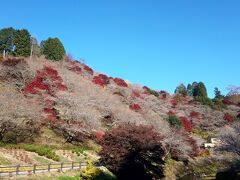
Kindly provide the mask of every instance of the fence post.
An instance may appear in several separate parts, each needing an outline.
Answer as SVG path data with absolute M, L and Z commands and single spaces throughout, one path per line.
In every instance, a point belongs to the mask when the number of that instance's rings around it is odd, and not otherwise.
M 74 162 L 72 162 L 72 169 L 74 169 Z
M 61 171 L 63 171 L 63 161 L 61 164 Z
M 49 163 L 48 166 L 48 172 L 50 172 L 51 168 L 51 163 Z
M 17 165 L 16 168 L 16 175 L 20 174 L 19 173 L 19 169 L 20 165 Z
M 35 175 L 36 171 L 36 164 L 34 164 L 33 167 L 33 172 Z

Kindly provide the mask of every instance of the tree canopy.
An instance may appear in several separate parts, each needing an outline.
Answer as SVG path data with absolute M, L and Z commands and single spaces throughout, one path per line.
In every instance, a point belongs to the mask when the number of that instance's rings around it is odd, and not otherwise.
M 15 31 L 14 40 L 15 49 L 14 54 L 17 56 L 22 56 L 26 57 L 30 55 L 31 47 L 31 42 L 30 38 L 31 36 L 27 29 L 23 29 L 21 30 L 17 30 Z
M 13 51 L 14 49 L 14 38 L 15 30 L 11 27 L 9 28 L 5 28 L 0 30 L 0 53 L 3 53 L 4 49 L 6 53 L 7 51 L 8 53 Z
M 62 60 L 65 54 L 65 50 L 63 45 L 61 41 L 57 38 L 49 38 L 45 41 L 41 42 L 42 52 L 45 56 L 48 59 L 57 61 Z

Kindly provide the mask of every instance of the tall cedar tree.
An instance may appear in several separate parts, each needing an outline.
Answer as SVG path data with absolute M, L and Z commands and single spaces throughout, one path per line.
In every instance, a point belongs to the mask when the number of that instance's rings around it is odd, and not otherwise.
M 161 143 L 162 137 L 158 133 L 154 131 L 152 127 L 140 125 L 142 126 L 127 125 L 118 127 L 111 130 L 106 133 L 101 142 L 102 147 L 101 156 L 100 162 L 104 165 L 110 170 L 117 175 L 119 179 L 129 180 L 135 179 L 142 180 L 159 179 L 163 177 L 163 168 L 164 160 L 165 152 Z
M 192 86 L 193 86 L 193 96 L 196 97 L 200 97 L 207 98 L 207 90 L 203 82 L 200 82 L 195 84 L 195 81 Z
M 15 48 L 14 55 L 17 56 L 23 56 L 25 57 L 30 56 L 31 46 L 30 34 L 27 29 L 23 29 L 21 30 L 16 30 L 14 34 L 14 42 Z
M 62 60 L 65 54 L 65 50 L 63 45 L 61 41 L 57 38 L 48 38 L 47 40 L 42 42 L 41 45 L 42 49 L 42 53 L 46 56 L 47 59 L 57 61 Z
M 0 30 L 0 53 L 2 54 L 5 49 L 6 54 L 7 53 L 9 53 L 13 51 L 14 45 L 14 36 L 15 30 L 11 27 L 9 28 L 5 28 Z

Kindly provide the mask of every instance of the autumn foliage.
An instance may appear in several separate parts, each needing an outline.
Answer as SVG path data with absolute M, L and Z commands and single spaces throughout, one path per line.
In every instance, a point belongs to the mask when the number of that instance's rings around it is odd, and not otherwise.
M 93 75 L 94 72 L 93 69 L 88 66 L 84 64 L 83 67 L 83 69 L 91 75 Z
M 100 86 L 105 86 L 109 84 L 110 82 L 110 81 L 108 76 L 103 74 L 99 74 L 98 76 L 94 76 L 92 82 Z
M 225 113 L 224 118 L 223 116 L 224 120 L 225 120 L 229 122 L 233 122 L 234 121 L 234 117 L 230 114 L 229 113 Z
M 113 79 L 116 84 L 121 87 L 128 87 L 128 85 L 123 79 L 117 78 L 115 78 Z
M 55 102 L 50 98 L 53 97 L 57 91 L 66 91 L 67 87 L 63 84 L 63 80 L 62 79 L 58 74 L 58 72 L 54 69 L 48 66 L 45 66 L 42 70 L 38 71 L 36 76 L 33 80 L 33 81 L 26 85 L 26 86 L 23 90 L 23 92 L 26 96 L 31 95 L 39 95 L 39 102 L 41 102 L 43 106 L 43 111 L 45 114 L 47 119 L 53 121 L 57 119 L 57 113 L 54 107 Z
M 127 125 L 118 127 L 106 132 L 105 136 L 101 142 L 102 148 L 100 155 L 101 157 L 100 162 L 104 165 L 110 170 L 117 175 L 119 179 L 153 179 L 154 176 L 157 180 L 158 179 L 163 176 L 163 169 L 161 168 L 164 163 L 163 158 L 166 152 L 163 150 L 161 142 L 162 138 L 158 133 L 154 131 L 152 127 L 140 125 L 140 126 L 131 125 Z M 156 164 L 156 166 L 151 166 L 152 163 Z
M 77 64 L 76 63 L 72 64 L 72 65 L 68 67 L 68 70 L 72 71 L 78 74 L 80 74 L 82 71 L 81 67 Z
M 103 139 L 105 134 L 105 132 L 103 131 L 99 131 L 101 130 L 97 131 L 96 130 L 95 135 L 97 140 L 99 141 Z
M 185 117 L 179 117 L 180 121 L 181 121 L 182 125 L 187 132 L 192 132 L 192 123 Z
M 200 119 L 200 113 L 195 111 L 191 111 L 190 113 L 190 117 L 193 118 Z
M 140 111 L 141 110 L 141 106 L 138 104 L 134 104 L 136 103 L 132 104 L 128 107 L 132 110 L 135 111 Z
M 7 66 L 13 67 L 20 63 L 25 63 L 25 64 L 27 63 L 23 60 L 25 59 L 13 58 L 9 58 L 1 62 L 2 65 Z
M 101 77 L 97 76 L 94 76 L 92 81 L 95 85 L 96 84 L 100 86 L 104 86 L 105 85 L 104 81 Z
M 34 80 L 27 85 L 23 90 L 24 94 L 36 94 L 41 92 L 42 91 L 43 91 L 49 94 L 54 94 L 56 90 L 63 91 L 67 90 L 67 88 L 63 83 L 63 81 L 61 77 L 59 76 L 57 71 L 51 67 L 45 66 L 41 71 L 37 71 L 37 74 Z
M 177 100 L 173 99 L 170 101 L 172 108 L 176 108 L 176 107 L 178 104 Z

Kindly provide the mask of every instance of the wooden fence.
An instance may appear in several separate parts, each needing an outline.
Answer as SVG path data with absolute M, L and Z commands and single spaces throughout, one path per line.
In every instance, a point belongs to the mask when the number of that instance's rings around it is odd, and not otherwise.
M 57 163 L 41 164 L 25 165 L 7 166 L 0 166 L 0 176 L 5 176 L 24 175 L 29 175 L 39 173 L 47 172 L 51 172 L 56 171 L 61 172 L 65 170 L 77 169 L 81 169 L 81 168 L 86 166 L 88 164 L 85 162 L 60 162 L 62 163 Z

